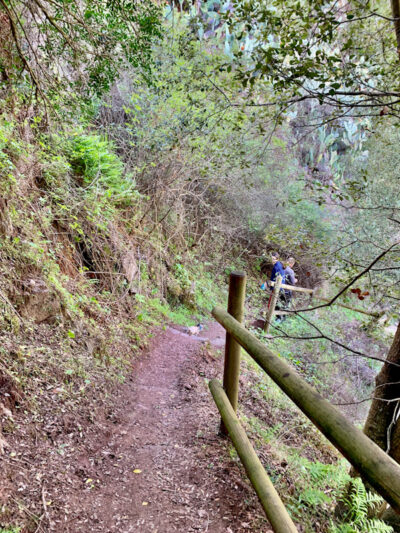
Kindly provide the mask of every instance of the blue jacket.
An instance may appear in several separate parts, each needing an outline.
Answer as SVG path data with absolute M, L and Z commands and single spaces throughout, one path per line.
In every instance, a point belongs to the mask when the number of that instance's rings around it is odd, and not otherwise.
M 276 279 L 277 275 L 281 275 L 284 283 L 285 279 L 285 275 L 284 268 L 281 262 L 279 261 L 277 261 L 274 265 L 271 274 L 270 281 L 276 281 Z

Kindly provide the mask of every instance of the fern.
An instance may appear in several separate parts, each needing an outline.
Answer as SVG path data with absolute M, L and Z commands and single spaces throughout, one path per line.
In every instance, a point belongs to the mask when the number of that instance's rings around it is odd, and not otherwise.
M 369 520 L 368 531 L 371 533 L 393 533 L 393 528 L 381 520 L 374 518 L 373 518 Z
M 375 511 L 384 501 L 380 496 L 375 493 L 368 492 L 360 478 L 356 478 L 349 481 L 350 486 L 347 491 L 347 495 L 340 499 L 346 505 L 348 512 L 345 523 L 337 525 L 332 524 L 331 533 L 393 533 L 393 528 L 377 518 L 369 518 L 369 514 Z
M 329 497 L 321 490 L 314 488 L 308 488 L 301 492 L 299 499 L 299 503 L 304 502 L 310 506 L 314 507 L 329 503 L 331 501 Z
M 383 502 L 383 498 L 376 493 L 370 492 L 366 492 L 366 500 L 368 504 L 369 509 L 378 508 Z

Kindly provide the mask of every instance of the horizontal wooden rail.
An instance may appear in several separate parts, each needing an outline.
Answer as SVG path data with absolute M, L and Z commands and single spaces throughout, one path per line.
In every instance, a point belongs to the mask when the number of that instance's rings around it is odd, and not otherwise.
M 212 312 L 217 321 L 232 335 L 260 366 L 278 385 L 347 459 L 355 468 L 385 499 L 396 510 L 400 513 L 400 466 L 360 430 L 353 425 L 336 407 L 332 405 L 304 380 L 297 373 L 286 361 L 276 355 L 225 311 L 219 307 L 215 307 Z
M 218 380 L 214 379 L 209 383 L 209 387 L 222 418 L 224 425 L 228 431 L 232 441 L 243 464 L 247 474 L 258 496 L 265 513 L 273 528 L 275 533 L 298 533 L 298 532 L 285 507 L 268 476 L 262 464 L 252 446 L 234 411 L 224 390 Z
M 312 289 L 304 288 L 285 284 L 281 284 L 281 289 L 285 289 L 293 291 L 301 292 L 311 294 L 315 291 Z M 268 284 L 273 287 L 275 284 L 275 282 L 273 281 L 269 281 Z
M 350 306 L 343 304 L 339 304 L 335 301 L 333 305 L 338 305 L 344 308 L 363 314 L 374 317 L 375 318 L 379 318 L 381 315 L 378 313 L 374 313 L 354 308 Z M 276 310 L 274 311 L 274 315 L 292 315 L 296 314 L 297 310 L 293 309 L 294 310 L 286 311 Z M 322 298 L 316 298 L 320 300 L 329 302 L 330 300 Z
M 318 300 L 330 303 L 331 299 L 325 298 L 314 294 L 314 289 L 311 289 L 293 286 L 285 284 L 281 284 L 281 289 L 286 289 L 291 291 L 300 292 L 311 294 Z M 352 307 L 352 306 L 335 301 L 332 305 L 337 305 L 343 308 L 351 310 L 359 313 L 377 318 L 378 318 L 382 315 L 380 313 L 376 313 L 361 309 Z M 272 288 L 275 284 L 275 282 L 269 281 L 268 283 Z

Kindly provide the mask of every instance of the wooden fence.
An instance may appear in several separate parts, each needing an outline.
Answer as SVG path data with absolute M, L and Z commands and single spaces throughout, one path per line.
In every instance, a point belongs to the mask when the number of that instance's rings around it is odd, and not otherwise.
M 240 351 L 241 346 L 275 382 L 282 390 L 349 461 L 366 481 L 374 487 L 396 511 L 400 513 L 400 466 L 360 430 L 353 425 L 342 413 L 296 373 L 295 369 L 271 351 L 251 333 L 242 326 L 246 275 L 242 272 L 233 272 L 230 279 L 228 312 L 217 306 L 212 311 L 213 316 L 225 329 L 227 333 L 225 357 L 223 389 L 217 380 L 212 380 L 209 386 L 222 418 L 222 426 L 229 434 L 271 524 L 276 533 L 295 532 L 295 527 L 265 472 L 244 432 L 235 414 L 238 402 Z M 231 349 L 233 354 L 231 367 Z
M 304 293 L 310 295 L 310 297 L 324 302 L 330 303 L 333 300 L 317 295 L 314 289 L 305 288 L 296 286 L 292 286 L 287 284 L 283 284 L 281 276 L 277 275 L 277 282 L 268 282 L 270 286 L 274 288 L 273 294 L 277 293 L 276 294 L 275 302 L 275 306 L 273 307 L 271 316 L 274 314 L 292 314 L 296 312 L 295 310 L 291 311 L 279 311 L 275 312 L 275 308 L 278 298 L 279 290 L 284 289 L 296 292 Z M 333 304 L 346 309 L 376 318 L 380 318 L 383 313 L 373 312 L 358 308 L 336 301 L 334 301 Z M 270 320 L 266 320 L 265 327 L 264 331 L 268 332 L 270 324 Z M 272 305 L 272 301 L 271 300 L 270 309 Z M 280 285 L 277 287 L 278 283 Z M 267 315 L 268 318 L 268 312 Z

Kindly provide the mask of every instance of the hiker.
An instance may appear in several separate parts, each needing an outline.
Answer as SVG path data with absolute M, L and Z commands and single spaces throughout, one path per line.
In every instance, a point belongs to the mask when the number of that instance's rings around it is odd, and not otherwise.
M 295 259 L 293 257 L 289 257 L 286 262 L 286 267 L 284 270 L 285 280 L 285 284 L 294 286 L 298 281 L 293 270 L 293 267 L 295 263 Z M 292 297 L 292 291 L 288 289 L 285 289 L 284 292 L 285 293 L 286 307 L 289 307 Z
M 276 252 L 271 252 L 271 260 L 273 267 L 270 278 L 270 282 L 275 282 L 278 275 L 282 276 L 282 282 L 285 283 L 285 276 L 283 264 L 279 261 L 279 254 Z M 281 289 L 279 293 L 279 301 L 276 307 L 277 310 L 285 306 L 285 292 Z M 274 286 L 270 285 L 271 294 L 268 301 L 268 308 L 270 307 L 272 294 Z M 265 289 L 267 284 L 263 283 L 261 286 L 262 289 Z M 278 321 L 280 320 L 278 317 Z
M 279 254 L 276 252 L 272 252 L 271 255 L 271 260 L 273 264 L 273 268 L 271 273 L 270 280 L 271 282 L 275 282 L 278 275 L 282 275 L 282 282 L 284 283 L 285 279 L 285 276 L 283 264 L 279 261 Z M 271 290 L 273 290 L 273 286 L 270 286 Z

